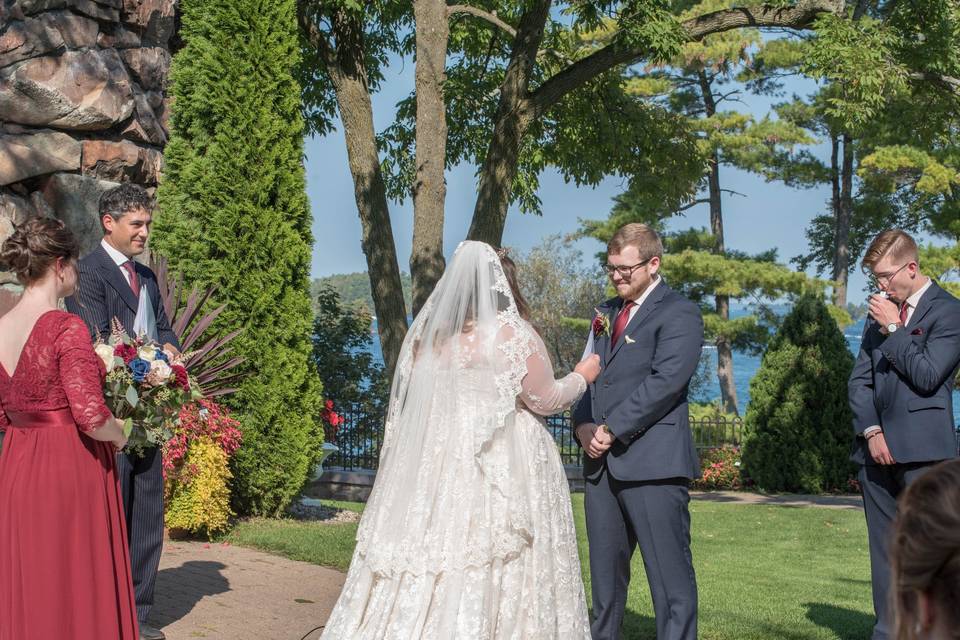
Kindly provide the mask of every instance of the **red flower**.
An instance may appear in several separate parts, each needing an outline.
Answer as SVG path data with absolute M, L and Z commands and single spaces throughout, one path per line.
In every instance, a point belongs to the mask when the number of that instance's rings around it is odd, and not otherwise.
M 121 358 L 122 358 L 125 364 L 130 364 L 128 363 L 138 356 L 137 350 L 134 346 L 121 343 L 115 346 L 114 355 Z
M 175 376 L 177 385 L 186 391 L 190 391 L 189 378 L 186 368 L 181 365 L 173 365 L 171 368 Z
M 325 406 L 327 410 L 333 410 L 334 406 L 333 400 L 327 399 L 325 403 Z

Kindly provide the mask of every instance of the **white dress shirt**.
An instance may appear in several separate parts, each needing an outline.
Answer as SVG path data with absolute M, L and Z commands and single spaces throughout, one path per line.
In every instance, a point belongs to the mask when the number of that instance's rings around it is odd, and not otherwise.
M 111 245 L 104 239 L 101 240 L 101 245 L 118 267 L 128 284 L 130 284 L 130 276 L 127 270 L 121 267 L 123 264 L 131 260 L 131 259 L 126 256 Z

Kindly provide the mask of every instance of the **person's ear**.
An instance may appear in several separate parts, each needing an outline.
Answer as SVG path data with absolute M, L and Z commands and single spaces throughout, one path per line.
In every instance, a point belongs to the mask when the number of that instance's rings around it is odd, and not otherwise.
M 108 214 L 104 214 L 101 218 L 101 223 L 105 233 L 112 233 L 116 222 L 113 217 Z

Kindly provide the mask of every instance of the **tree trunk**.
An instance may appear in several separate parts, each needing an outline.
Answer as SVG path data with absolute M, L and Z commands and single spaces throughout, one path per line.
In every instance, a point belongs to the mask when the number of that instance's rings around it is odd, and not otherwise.
M 839 172 L 839 186 L 834 179 L 834 193 L 836 198 L 835 213 L 835 245 L 834 262 L 832 278 L 836 283 L 834 290 L 833 302 L 836 306 L 845 307 L 847 303 L 847 291 L 850 259 L 849 246 L 849 238 L 853 208 L 852 191 L 854 150 L 852 137 L 844 133 L 843 138 L 842 165 Z M 833 167 L 835 168 L 837 150 L 835 139 L 832 157 Z
M 717 376 L 721 394 L 721 403 L 723 412 L 739 415 L 737 404 L 737 394 L 733 370 L 733 355 L 732 346 L 728 338 L 721 335 L 715 341 L 718 357 Z M 719 171 L 719 153 L 715 150 L 709 159 L 710 167 L 708 183 L 711 231 L 715 240 L 714 253 L 722 256 L 725 252 L 725 245 Z M 711 81 L 702 70 L 699 74 L 699 84 L 707 118 L 716 113 L 716 103 L 712 94 Z M 718 316 L 724 321 L 729 321 L 729 295 L 715 295 L 715 305 Z
M 532 119 L 529 85 L 552 0 L 538 0 L 521 19 L 512 48 L 512 53 L 500 91 L 500 96 L 493 134 L 481 169 L 478 196 L 468 236 L 470 240 L 478 240 L 500 247 L 514 180 L 517 173 L 522 140 Z
M 444 0 L 418 0 L 413 4 L 416 29 L 416 123 L 415 156 L 416 174 L 413 188 L 414 220 L 413 240 L 410 266 L 412 281 L 412 313 L 417 314 L 443 273 L 445 265 L 443 254 L 444 207 L 446 188 L 444 175 L 447 137 L 446 108 L 444 97 L 445 67 L 448 46 L 449 30 L 446 4 Z
M 337 45 L 336 52 L 316 40 L 317 33 L 308 29 L 313 25 L 301 19 L 301 25 L 307 29 L 313 43 L 323 54 L 335 90 L 344 131 L 350 171 L 354 182 L 355 198 L 362 227 L 362 246 L 366 259 L 385 366 L 391 376 L 396 365 L 403 339 L 407 330 L 406 312 L 385 187 L 376 144 L 372 108 L 364 59 L 365 54 L 363 24 L 355 15 L 337 11 L 331 18 Z

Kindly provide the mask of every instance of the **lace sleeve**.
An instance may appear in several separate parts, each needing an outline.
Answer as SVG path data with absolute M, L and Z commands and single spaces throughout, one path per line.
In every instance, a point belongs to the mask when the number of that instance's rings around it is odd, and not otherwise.
M 105 367 L 93 350 L 89 332 L 81 319 L 73 314 L 65 317 L 57 343 L 59 374 L 73 417 L 81 431 L 88 432 L 100 427 L 112 415 L 104 400 L 102 386 Z
M 1 404 L 0 406 L 0 434 L 5 432 L 10 423 L 8 418 Z
M 527 372 L 522 381 L 520 398 L 528 408 L 539 415 L 548 416 L 566 409 L 579 399 L 586 389 L 586 381 L 580 374 L 572 372 L 558 381 L 554 377 L 552 364 L 541 339 L 534 337 L 534 351 L 526 358 L 526 368 Z

